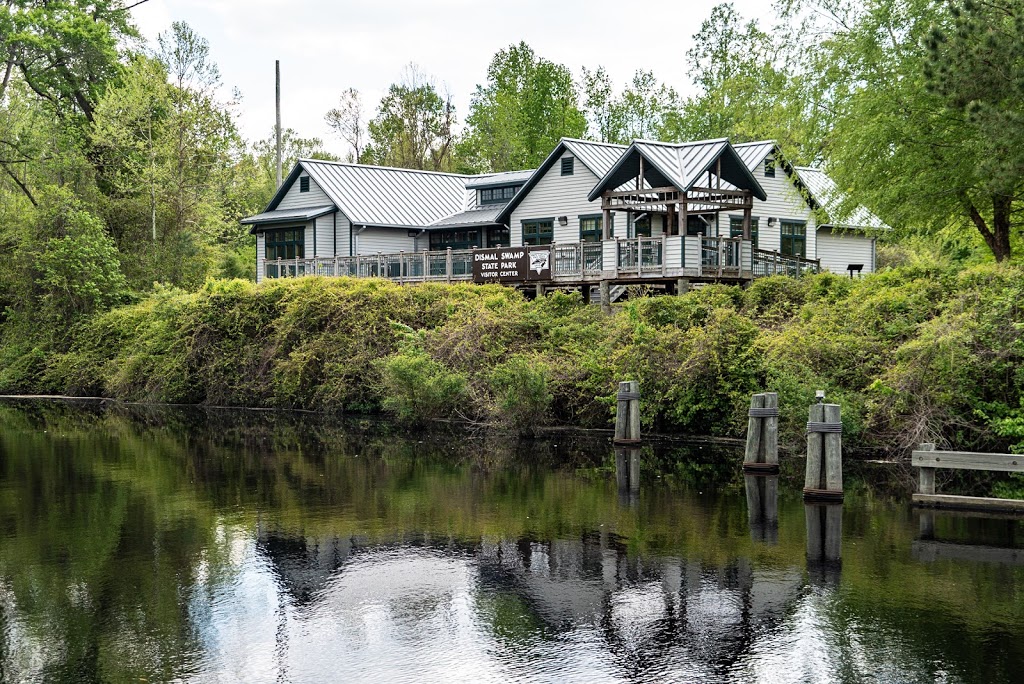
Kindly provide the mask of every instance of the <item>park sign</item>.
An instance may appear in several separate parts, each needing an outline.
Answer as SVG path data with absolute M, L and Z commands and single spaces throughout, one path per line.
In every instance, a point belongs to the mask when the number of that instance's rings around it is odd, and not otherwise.
M 478 283 L 542 281 L 551 280 L 551 248 L 546 246 L 540 247 L 521 246 L 500 248 L 478 249 L 473 251 L 473 282 Z

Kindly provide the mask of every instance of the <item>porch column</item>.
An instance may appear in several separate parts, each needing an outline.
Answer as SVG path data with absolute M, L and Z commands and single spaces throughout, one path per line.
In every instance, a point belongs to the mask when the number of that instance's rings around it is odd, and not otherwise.
M 743 224 L 743 239 L 748 241 L 751 240 L 752 200 L 752 195 L 747 191 L 744 197 Z
M 602 240 L 608 240 L 611 238 L 611 211 L 608 202 L 608 197 L 604 196 L 602 204 L 603 211 L 602 230 Z

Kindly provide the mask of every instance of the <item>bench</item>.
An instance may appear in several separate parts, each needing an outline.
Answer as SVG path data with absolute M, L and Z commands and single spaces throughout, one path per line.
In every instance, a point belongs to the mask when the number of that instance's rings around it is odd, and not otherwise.
M 1009 472 L 1024 472 L 1024 455 L 944 451 L 935 450 L 934 444 L 925 443 L 912 453 L 912 465 L 919 468 L 919 491 L 912 496 L 913 505 L 920 506 L 942 508 L 955 508 L 971 510 L 992 510 L 1018 512 L 1024 512 L 1024 500 L 1003 499 L 935 494 L 935 470 L 941 468 L 949 469 Z

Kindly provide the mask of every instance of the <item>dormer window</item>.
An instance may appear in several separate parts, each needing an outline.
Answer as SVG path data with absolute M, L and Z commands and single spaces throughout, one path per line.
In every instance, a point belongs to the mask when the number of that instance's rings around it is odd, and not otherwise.
M 775 161 L 772 157 L 765 158 L 764 167 L 764 177 L 775 178 Z
M 300 192 L 305 193 L 310 191 L 310 180 L 308 176 L 301 176 L 299 180 L 300 182 Z
M 506 186 L 491 188 L 485 188 L 480 190 L 480 199 L 479 201 L 481 205 L 490 204 L 504 203 L 512 199 L 520 186 Z
M 561 159 L 561 176 L 570 176 L 574 174 L 574 157 L 566 157 Z

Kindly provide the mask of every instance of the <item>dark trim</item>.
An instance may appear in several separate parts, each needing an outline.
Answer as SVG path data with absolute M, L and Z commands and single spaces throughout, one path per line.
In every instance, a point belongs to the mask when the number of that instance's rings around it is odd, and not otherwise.
M 316 258 L 317 256 L 317 218 L 312 219 L 313 229 L 313 257 Z
M 333 253 L 336 258 L 338 256 L 337 251 L 337 213 L 336 211 L 332 214 L 333 224 Z
M 266 213 L 276 209 L 293 184 L 298 176 L 303 170 L 302 161 L 298 160 L 289 175 L 283 180 L 281 186 L 262 213 Z M 331 197 L 332 202 L 335 201 Z

